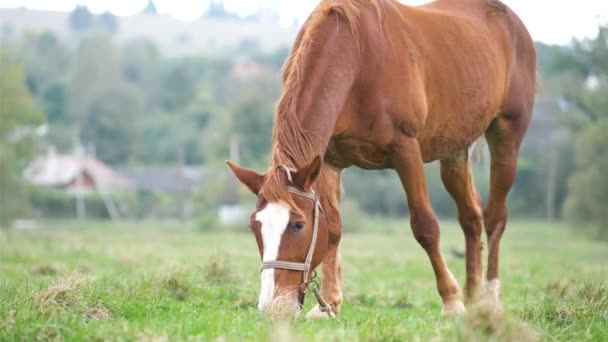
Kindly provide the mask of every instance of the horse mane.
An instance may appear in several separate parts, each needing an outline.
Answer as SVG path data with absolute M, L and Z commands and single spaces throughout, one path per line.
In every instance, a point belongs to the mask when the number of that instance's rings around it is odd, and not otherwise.
M 357 50 L 359 50 L 359 21 L 362 7 L 373 5 L 379 13 L 377 0 L 322 0 L 302 27 L 291 52 L 282 69 L 283 93 L 277 105 L 273 129 L 271 158 L 270 167 L 266 174 L 263 190 L 264 197 L 269 201 L 283 201 L 293 209 L 298 210 L 287 189 L 287 180 L 283 166 L 296 169 L 311 161 L 318 152 L 315 151 L 313 142 L 317 133 L 306 130 L 302 127 L 297 107 L 302 90 L 307 63 L 312 48 L 318 41 L 316 36 L 318 32 L 317 27 L 332 14 L 344 19 L 349 25 Z

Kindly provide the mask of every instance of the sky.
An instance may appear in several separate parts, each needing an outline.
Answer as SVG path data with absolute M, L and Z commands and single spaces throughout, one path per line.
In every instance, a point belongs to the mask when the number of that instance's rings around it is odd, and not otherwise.
M 502 0 L 505 4 L 509 5 L 522 19 L 530 31 L 534 39 L 552 44 L 565 44 L 571 41 L 572 37 L 582 38 L 593 37 L 597 34 L 598 23 L 608 23 L 608 0 L 579 0 L 575 1 L 557 0 Z M 25 7 L 36 9 L 63 11 L 70 11 L 77 5 L 87 5 L 91 11 L 98 13 L 106 11 L 110 11 L 117 15 L 131 15 L 137 13 L 147 4 L 148 0 L 0 0 L 0 7 Z M 291 25 L 297 18 L 301 23 L 305 19 L 319 0 L 224 0 L 227 10 L 243 15 L 250 14 L 260 7 L 266 7 L 278 10 L 281 16 L 282 25 Z M 209 0 L 154 0 L 159 12 L 184 20 L 193 20 L 201 16 L 204 10 L 208 6 Z M 429 2 L 425 0 L 400 0 L 403 4 L 414 5 Z

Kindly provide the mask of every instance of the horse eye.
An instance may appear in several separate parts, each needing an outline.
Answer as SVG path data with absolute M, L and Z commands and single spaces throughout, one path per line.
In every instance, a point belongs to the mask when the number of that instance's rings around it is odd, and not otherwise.
M 294 232 L 299 232 L 304 229 L 305 224 L 302 222 L 296 222 L 291 226 L 291 230 Z

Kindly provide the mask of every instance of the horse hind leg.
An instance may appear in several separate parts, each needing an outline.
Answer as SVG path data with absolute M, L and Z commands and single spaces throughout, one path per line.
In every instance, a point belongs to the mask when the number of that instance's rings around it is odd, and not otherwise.
M 488 242 L 488 260 L 486 278 L 486 294 L 499 305 L 501 294 L 499 276 L 499 252 L 501 239 L 506 227 L 508 214 L 506 200 L 509 192 L 515 180 L 519 149 L 531 117 L 531 110 L 515 112 L 517 114 L 501 114 L 494 120 L 486 131 L 485 135 L 489 148 L 491 157 L 490 190 L 484 213 L 484 224 Z
M 481 258 L 482 247 L 481 238 L 483 227 L 483 215 L 479 198 L 476 191 L 472 175 L 472 167 L 467 150 L 463 150 L 448 159 L 441 161 L 441 176 L 444 186 L 454 200 L 458 209 L 458 219 L 465 236 L 466 252 L 466 273 L 465 298 L 468 303 L 475 301 L 477 296 L 477 292 L 480 284 L 482 271 Z

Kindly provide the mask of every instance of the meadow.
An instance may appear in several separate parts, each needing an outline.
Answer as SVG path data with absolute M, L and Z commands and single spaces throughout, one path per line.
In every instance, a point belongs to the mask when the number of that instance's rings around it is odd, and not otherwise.
M 501 263 L 504 313 L 495 312 L 482 305 L 471 308 L 465 316 L 447 319 L 440 316 L 440 299 L 435 290 L 433 273 L 426 255 L 413 238 L 407 223 L 378 221 L 363 232 L 351 233 L 346 228 L 342 244 L 345 301 L 339 318 L 334 320 L 309 320 L 302 318 L 282 321 L 261 316 L 256 308 L 259 285 L 259 256 L 253 237 L 243 228 L 241 233 L 199 232 L 179 224 L 127 223 L 115 225 L 91 222 L 58 222 L 43 224 L 40 229 L 2 232 L 0 236 L 0 341 L 66 340 L 173 341 L 177 340 L 208 341 L 273 340 L 277 341 L 346 340 L 525 341 L 608 341 L 608 243 L 585 239 L 564 225 L 530 221 L 511 221 L 503 240 Z M 450 267 L 462 285 L 464 280 L 463 237 L 456 222 L 442 222 L 442 246 Z M 313 298 L 308 297 L 305 312 L 313 305 Z

